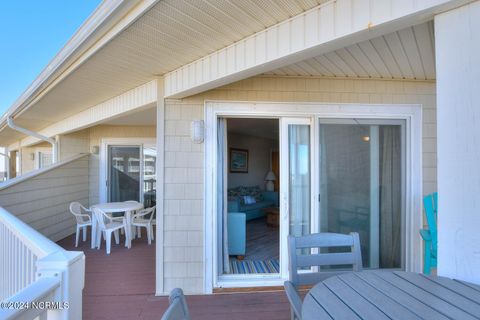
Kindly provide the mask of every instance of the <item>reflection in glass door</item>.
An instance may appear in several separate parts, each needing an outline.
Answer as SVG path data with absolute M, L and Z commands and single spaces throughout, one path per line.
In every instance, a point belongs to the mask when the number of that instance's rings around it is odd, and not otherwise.
M 403 121 L 374 121 L 351 119 L 334 120 L 322 119 L 320 123 L 320 201 L 320 231 L 344 233 L 356 232 L 360 234 L 363 263 L 366 268 L 402 268 L 403 242 L 402 236 L 403 214 L 402 198 L 404 149 L 403 144 Z
M 116 202 L 132 200 L 140 200 L 140 179 L 141 177 L 140 146 L 108 146 L 108 201 L 112 202 Z
M 289 235 L 299 236 L 309 234 L 311 226 L 311 203 L 310 199 L 311 191 L 311 181 L 310 168 L 311 164 L 310 157 L 310 125 L 304 124 L 289 124 L 288 127 L 288 187 L 289 199 L 288 203 L 289 221 Z
M 143 199 L 144 207 L 147 208 L 152 207 L 156 205 L 156 146 L 144 146 L 143 149 L 143 191 Z

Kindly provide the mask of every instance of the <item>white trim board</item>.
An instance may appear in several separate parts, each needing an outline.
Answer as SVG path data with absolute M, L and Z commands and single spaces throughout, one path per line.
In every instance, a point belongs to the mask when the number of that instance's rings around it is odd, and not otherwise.
M 157 92 L 158 80 L 153 80 L 92 107 L 66 118 L 47 127 L 38 132 L 44 136 L 51 137 L 84 129 L 118 117 L 127 115 L 144 109 L 152 106 L 157 100 Z M 38 138 L 28 136 L 20 140 L 20 146 L 25 147 L 40 142 Z M 9 150 L 13 150 L 11 145 Z
M 422 263 L 422 244 L 417 232 L 422 226 L 422 213 L 421 209 L 422 189 L 422 114 L 421 105 L 414 104 L 410 105 L 360 104 L 291 103 L 211 101 L 205 101 L 205 162 L 204 177 L 205 181 L 204 202 L 204 289 L 205 293 L 212 293 L 215 286 L 217 286 L 216 253 L 215 210 L 215 193 L 213 189 L 215 180 L 216 153 L 216 119 L 220 116 L 251 117 L 277 118 L 282 117 L 294 117 L 331 118 L 382 119 L 396 119 L 405 121 L 406 136 L 405 151 L 405 169 L 406 173 L 405 198 L 406 207 L 405 228 L 405 270 L 420 272 Z M 247 281 L 232 279 L 219 284 L 225 287 L 236 286 L 246 286 Z M 277 282 L 267 275 L 255 279 L 264 279 L 264 282 L 255 281 L 255 286 L 270 285 Z M 285 280 L 285 272 L 282 275 Z

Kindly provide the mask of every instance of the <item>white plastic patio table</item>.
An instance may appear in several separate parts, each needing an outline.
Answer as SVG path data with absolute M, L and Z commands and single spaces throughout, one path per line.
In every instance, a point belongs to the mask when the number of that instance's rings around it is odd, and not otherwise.
M 105 203 L 99 204 L 92 206 L 100 209 L 106 213 L 112 213 L 125 212 L 125 215 L 127 227 L 126 233 L 128 233 L 127 247 L 130 248 L 131 246 L 132 232 L 131 219 L 131 215 L 133 211 L 139 210 L 143 208 L 143 204 L 139 202 L 133 201 L 129 201 L 127 202 L 115 202 Z M 98 230 L 96 219 L 92 219 L 92 239 L 91 248 L 99 247 L 100 243 L 95 243 L 95 241 Z
M 378 270 L 343 274 L 329 278 L 315 285 L 306 295 L 302 306 L 302 320 L 319 319 L 474 319 L 480 319 L 480 286 L 443 277 L 425 275 L 400 271 L 382 271 Z

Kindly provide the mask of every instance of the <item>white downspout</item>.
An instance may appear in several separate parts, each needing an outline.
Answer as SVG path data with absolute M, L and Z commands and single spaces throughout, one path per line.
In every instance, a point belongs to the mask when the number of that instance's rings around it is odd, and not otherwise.
M 6 161 L 5 165 L 6 179 L 9 180 L 10 178 L 10 156 L 8 154 L 1 152 L 0 151 L 0 156 L 6 157 L 5 158 L 9 161 Z
M 29 130 L 18 126 L 14 123 L 12 118 L 8 116 L 7 121 L 7 123 L 10 128 L 17 131 L 25 134 L 39 139 L 50 143 L 52 146 L 52 163 L 53 163 L 57 162 L 58 158 L 57 151 L 57 144 L 56 139 L 44 136 L 38 133 Z

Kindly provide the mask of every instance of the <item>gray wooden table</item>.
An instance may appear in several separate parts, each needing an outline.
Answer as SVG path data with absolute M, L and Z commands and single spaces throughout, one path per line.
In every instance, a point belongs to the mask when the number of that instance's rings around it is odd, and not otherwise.
M 302 308 L 302 320 L 317 319 L 454 319 L 480 319 L 480 286 L 446 278 L 399 271 L 366 271 L 355 273 L 348 273 L 329 278 L 313 287 L 305 297 Z

